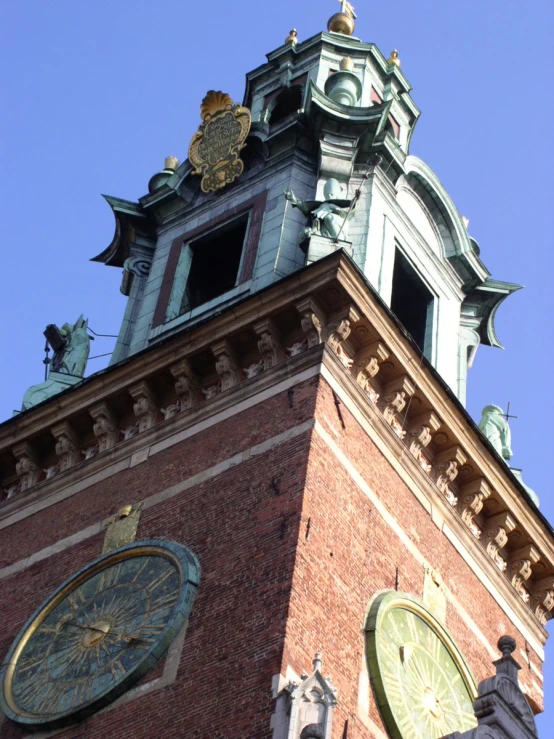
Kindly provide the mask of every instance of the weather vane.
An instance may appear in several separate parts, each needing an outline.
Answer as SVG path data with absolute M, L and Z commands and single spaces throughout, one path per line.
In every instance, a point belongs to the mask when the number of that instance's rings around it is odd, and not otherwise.
M 340 2 L 342 6 L 342 11 L 343 13 L 348 15 L 354 19 L 358 18 L 357 17 L 354 7 L 351 3 L 346 1 L 347 0 L 338 0 L 338 2 Z

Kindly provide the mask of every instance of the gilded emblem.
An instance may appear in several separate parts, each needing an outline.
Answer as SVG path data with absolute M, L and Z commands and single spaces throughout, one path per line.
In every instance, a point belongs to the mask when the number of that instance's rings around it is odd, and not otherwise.
M 235 181 L 243 172 L 244 164 L 239 155 L 245 144 L 251 125 L 251 112 L 246 108 L 233 102 L 229 95 L 219 91 L 209 91 L 203 101 L 201 107 L 201 115 L 203 122 L 192 139 L 189 148 L 189 160 L 195 168 L 194 174 L 202 175 L 201 190 L 206 193 L 214 192 Z

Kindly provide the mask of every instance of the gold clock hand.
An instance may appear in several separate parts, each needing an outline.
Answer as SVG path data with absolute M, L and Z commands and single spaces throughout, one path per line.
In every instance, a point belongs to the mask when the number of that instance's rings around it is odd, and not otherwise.
M 68 621 L 63 625 L 70 625 L 81 629 L 86 631 L 89 630 L 94 631 L 98 633 L 100 633 L 106 636 L 107 632 L 92 626 L 85 626 L 72 621 Z

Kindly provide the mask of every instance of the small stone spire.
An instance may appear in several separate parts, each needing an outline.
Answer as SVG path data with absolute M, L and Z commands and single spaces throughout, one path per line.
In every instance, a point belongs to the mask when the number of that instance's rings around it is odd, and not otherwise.
M 297 29 L 292 29 L 289 34 L 289 35 L 285 40 L 285 44 L 288 45 L 295 47 L 298 43 L 298 36 Z
M 389 65 L 393 65 L 399 67 L 401 66 L 401 61 L 399 57 L 399 53 L 396 49 L 391 52 L 389 59 L 388 58 L 387 62 Z
M 318 671 L 321 672 L 322 666 L 322 654 L 320 653 L 316 653 L 315 658 L 313 661 L 313 665 L 314 671 Z
M 511 680 L 518 686 L 518 673 L 521 667 L 512 656 L 516 649 L 517 645 L 515 639 L 510 636 L 506 635 L 500 638 L 497 645 L 503 656 L 498 660 L 493 663 L 496 667 L 497 675 L 503 675 Z

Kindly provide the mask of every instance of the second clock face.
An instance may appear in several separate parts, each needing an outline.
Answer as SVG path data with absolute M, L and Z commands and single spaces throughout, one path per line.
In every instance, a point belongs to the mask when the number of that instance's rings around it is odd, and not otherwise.
M 455 645 L 445 630 L 434 617 L 415 601 L 394 593 L 382 598 L 373 610 L 372 627 L 369 631 L 369 648 L 370 668 L 381 710 L 391 735 L 397 739 L 436 739 L 455 732 L 463 732 L 477 725 L 473 709 L 474 683 L 470 673 Z
M 161 542 L 146 542 L 119 550 L 101 558 L 76 575 L 52 596 L 31 620 L 15 643 L 3 668 L 3 699 L 8 717 L 26 725 L 59 726 L 68 716 L 73 720 L 111 701 L 149 670 L 163 653 L 188 615 L 195 589 L 195 563 L 187 549 Z

